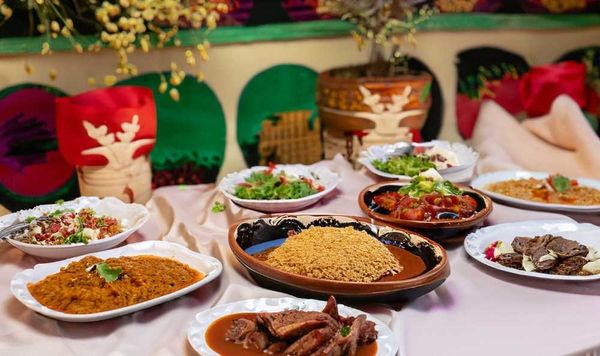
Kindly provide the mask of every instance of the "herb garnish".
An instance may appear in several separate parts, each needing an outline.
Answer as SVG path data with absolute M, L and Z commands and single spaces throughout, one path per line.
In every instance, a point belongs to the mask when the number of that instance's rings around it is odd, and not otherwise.
M 398 193 L 410 196 L 410 197 L 417 198 L 427 194 L 436 192 L 443 196 L 450 195 L 462 195 L 463 192 L 449 181 L 436 181 L 420 176 L 419 176 L 412 179 L 410 184 L 399 189 Z
M 63 214 L 67 212 L 74 212 L 74 210 L 72 209 L 58 209 L 54 211 L 49 213 L 48 216 L 49 217 L 59 217 Z
M 223 203 L 216 201 L 215 201 L 211 209 L 212 212 L 215 213 L 219 213 L 225 211 L 225 206 Z
M 30 223 L 37 218 L 33 217 L 35 216 L 30 216 L 26 218 L 25 221 L 25 222 Z
M 87 244 L 88 242 L 88 237 L 84 234 L 83 229 L 83 228 L 73 234 L 69 235 L 64 241 L 63 243 L 65 244 L 69 244 L 82 243 Z
M 102 262 L 94 265 L 89 269 L 89 272 L 96 270 L 101 277 L 105 279 L 106 282 L 110 283 L 115 281 L 119 278 L 122 273 L 122 268 L 111 268 L 106 262 Z
M 343 326 L 340 330 L 340 334 L 344 337 L 345 337 L 349 335 L 351 331 L 351 327 L 346 325 L 347 326 Z
M 550 176 L 550 183 L 555 190 L 556 191 L 560 193 L 562 193 L 568 190 L 571 186 L 571 180 L 568 178 L 559 174 L 554 175 Z

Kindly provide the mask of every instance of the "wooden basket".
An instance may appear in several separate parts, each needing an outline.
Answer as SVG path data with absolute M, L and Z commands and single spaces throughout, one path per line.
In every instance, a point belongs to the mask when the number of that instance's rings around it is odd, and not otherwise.
M 315 118 L 312 129 L 310 126 L 310 118 L 313 113 L 309 110 L 303 110 L 289 112 L 279 113 L 275 115 L 275 120 L 264 120 L 259 138 L 258 152 L 260 157 L 259 165 L 266 165 L 270 162 L 279 163 L 289 163 L 312 164 L 322 159 L 321 127 L 319 118 Z

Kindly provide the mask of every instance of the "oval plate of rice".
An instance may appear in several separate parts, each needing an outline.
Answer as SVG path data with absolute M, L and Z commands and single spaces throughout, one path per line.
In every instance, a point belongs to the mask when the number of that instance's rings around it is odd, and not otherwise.
M 384 302 L 414 299 L 433 290 L 443 283 L 450 273 L 446 252 L 440 245 L 419 234 L 404 229 L 371 223 L 368 218 L 339 215 L 286 215 L 265 216 L 243 220 L 229 227 L 229 245 L 235 256 L 260 286 L 300 296 L 327 297 L 331 294 L 341 298 Z M 393 278 L 414 262 L 415 257 L 424 268 L 419 273 L 405 278 Z M 413 262 L 405 260 L 406 252 Z

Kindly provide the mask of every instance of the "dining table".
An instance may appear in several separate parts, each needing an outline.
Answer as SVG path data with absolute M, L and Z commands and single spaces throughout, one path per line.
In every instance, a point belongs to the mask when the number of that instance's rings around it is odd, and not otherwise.
M 218 279 L 180 298 L 134 313 L 102 321 L 81 323 L 59 321 L 37 314 L 20 303 L 10 292 L 10 282 L 15 274 L 47 260 L 27 255 L 5 242 L 0 242 L 0 355 L 82 355 L 91 356 L 148 355 L 159 356 L 196 354 L 187 339 L 188 328 L 197 313 L 220 304 L 262 297 L 282 297 L 290 295 L 260 287 L 234 257 L 228 245 L 228 230 L 230 225 L 241 219 L 260 216 L 264 213 L 243 208 L 227 200 L 214 184 L 164 186 L 155 190 L 146 205 L 151 216 L 142 228 L 128 238 L 127 243 L 151 240 L 161 240 L 179 243 L 190 249 L 220 259 L 224 270 Z M 470 258 L 463 248 L 462 239 L 458 237 L 442 244 L 447 250 L 451 272 L 447 280 L 433 291 L 413 300 L 394 303 L 355 302 L 349 305 L 370 314 L 386 323 L 394 333 L 400 346 L 398 356 L 452 355 L 541 355 L 594 354 L 600 351 L 600 330 L 595 323 L 600 320 L 600 281 L 577 282 L 537 279 L 512 274 L 491 268 Z M 363 170 L 356 170 L 340 155 L 333 159 L 315 163 L 320 167 L 326 167 L 340 175 L 341 181 L 335 190 L 314 205 L 296 213 L 340 214 L 366 216 L 359 207 L 357 199 L 359 192 L 369 185 L 378 182 L 378 178 Z M 527 220 L 558 219 L 600 223 L 598 215 L 569 216 L 556 213 L 521 209 L 495 203 L 491 214 L 484 221 L 486 226 Z M 215 202 L 224 203 L 224 211 L 212 210 Z

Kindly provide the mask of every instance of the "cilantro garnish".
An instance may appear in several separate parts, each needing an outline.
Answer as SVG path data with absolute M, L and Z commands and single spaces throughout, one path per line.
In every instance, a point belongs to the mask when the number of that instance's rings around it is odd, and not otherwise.
M 110 283 L 115 281 L 119 278 L 122 273 L 122 269 L 120 268 L 111 268 L 107 263 L 103 262 L 100 263 L 94 265 L 95 269 L 101 277 L 105 279 L 106 282 Z
M 54 202 L 56 203 L 54 204 L 61 205 L 64 203 L 64 199 L 60 199 Z
M 74 212 L 74 210 L 72 209 L 58 209 L 54 211 L 53 211 L 48 214 L 49 217 L 59 217 L 63 214 L 67 212 Z
M 25 221 L 25 222 L 30 223 L 37 218 L 33 217 L 35 216 L 30 216 L 26 218 Z
M 83 233 L 83 229 L 81 229 L 75 233 L 70 235 L 65 239 L 63 243 L 66 244 L 82 243 L 87 244 L 88 242 L 88 237 Z
M 225 211 L 225 206 L 223 203 L 216 201 L 215 201 L 211 209 L 212 212 L 215 213 L 219 213 Z
M 351 327 L 346 325 L 347 326 L 343 326 L 340 330 L 340 334 L 344 337 L 345 337 L 349 335 L 351 331 Z
M 555 174 L 557 175 L 552 175 L 550 178 L 550 182 L 553 187 L 557 192 L 561 193 L 567 191 L 571 186 L 571 180 L 568 178 L 559 174 Z

